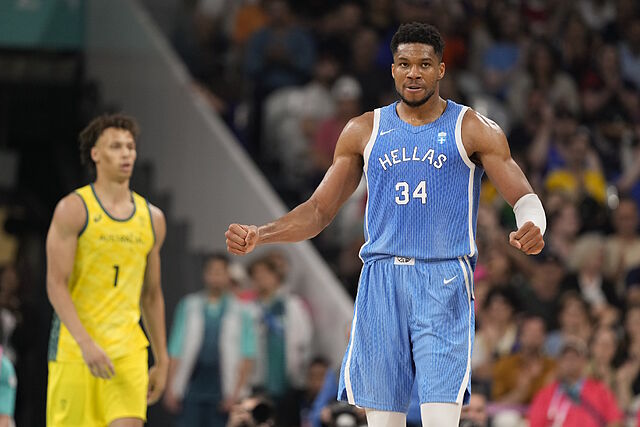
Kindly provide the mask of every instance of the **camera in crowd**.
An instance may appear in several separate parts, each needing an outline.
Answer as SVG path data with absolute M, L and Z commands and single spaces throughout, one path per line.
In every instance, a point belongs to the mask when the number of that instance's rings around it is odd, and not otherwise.
M 330 406 L 331 414 L 331 421 L 329 425 L 331 427 L 357 427 L 362 425 L 366 425 L 366 421 L 363 418 L 363 414 L 360 409 L 345 402 L 336 402 Z
M 271 427 L 275 425 L 275 412 L 273 403 L 266 396 L 253 396 L 245 399 L 232 409 L 227 427 Z

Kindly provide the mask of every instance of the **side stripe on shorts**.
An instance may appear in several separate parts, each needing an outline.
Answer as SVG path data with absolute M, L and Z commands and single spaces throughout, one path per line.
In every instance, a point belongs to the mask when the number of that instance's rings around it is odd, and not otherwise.
M 472 316 L 471 295 L 471 273 L 471 269 L 466 255 L 464 259 L 460 257 L 458 259 L 464 275 L 467 294 L 468 306 L 468 320 L 469 324 L 468 333 L 468 342 L 467 363 L 465 372 L 456 400 L 457 404 L 462 404 L 467 387 L 469 382 L 471 358 L 471 334 L 473 325 L 471 325 Z

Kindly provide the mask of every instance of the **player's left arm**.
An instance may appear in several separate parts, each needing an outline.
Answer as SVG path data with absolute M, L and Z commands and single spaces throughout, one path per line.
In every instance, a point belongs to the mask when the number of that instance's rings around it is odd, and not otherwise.
M 141 298 L 141 307 L 144 326 L 148 334 L 154 358 L 154 365 L 149 372 L 149 382 L 147 400 L 150 405 L 158 401 L 162 394 L 166 385 L 169 362 L 167 347 L 165 324 L 165 306 L 161 286 L 161 272 L 160 251 L 166 235 L 166 222 L 162 211 L 151 204 L 150 208 L 156 240 L 154 246 L 148 256 L 144 283 Z
M 462 124 L 462 141 L 471 158 L 480 161 L 489 178 L 505 200 L 512 206 L 515 214 L 518 230 L 511 232 L 509 238 L 510 244 L 528 255 L 540 253 L 544 246 L 543 234 L 546 228 L 546 217 L 541 203 L 521 169 L 512 158 L 506 137 L 500 127 L 496 123 L 472 110 L 468 110 L 465 115 Z

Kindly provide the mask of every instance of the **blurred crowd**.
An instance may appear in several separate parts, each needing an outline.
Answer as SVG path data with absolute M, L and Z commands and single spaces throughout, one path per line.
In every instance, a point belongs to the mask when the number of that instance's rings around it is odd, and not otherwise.
M 636 425 L 640 398 L 640 236 L 638 232 L 640 195 L 640 4 L 633 0 L 386 0 L 289 2 L 282 0 L 185 0 L 172 40 L 198 82 L 194 86 L 225 119 L 286 202 L 292 206 L 308 198 L 330 164 L 338 135 L 350 118 L 397 99 L 391 78 L 389 40 L 400 22 L 419 21 L 435 24 L 445 37 L 446 78 L 440 84 L 441 97 L 466 104 L 496 121 L 507 135 L 513 155 L 544 202 L 548 218 L 545 250 L 540 256 L 526 257 L 509 248 L 506 235 L 515 228 L 514 214 L 488 181 L 483 184 L 478 222 L 479 259 L 475 274 L 476 337 L 472 365 L 475 396 L 463 415 L 463 425 L 519 425 L 527 420 L 533 425 Z M 314 241 L 352 295 L 356 293 L 366 191 L 360 187 L 332 226 Z

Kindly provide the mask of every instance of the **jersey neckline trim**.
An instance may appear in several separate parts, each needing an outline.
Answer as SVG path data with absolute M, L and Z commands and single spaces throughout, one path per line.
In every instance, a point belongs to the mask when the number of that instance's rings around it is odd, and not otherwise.
M 418 126 L 412 125 L 401 118 L 398 113 L 397 107 L 400 102 L 401 101 L 397 101 L 390 105 L 393 111 L 393 116 L 402 128 L 412 133 L 417 133 L 425 131 L 431 128 L 436 126 L 447 116 L 448 116 L 453 109 L 453 103 L 449 100 L 445 100 L 447 104 L 441 115 L 431 122 L 423 124 Z
M 135 216 L 137 209 L 134 196 L 133 197 L 133 192 L 130 191 L 131 202 L 133 203 L 133 210 L 129 217 L 121 219 L 113 216 L 105 209 L 100 200 L 95 190 L 93 182 L 92 184 L 91 182 L 90 187 L 95 198 L 98 204 L 104 213 L 112 220 L 118 222 L 126 222 L 130 220 Z

